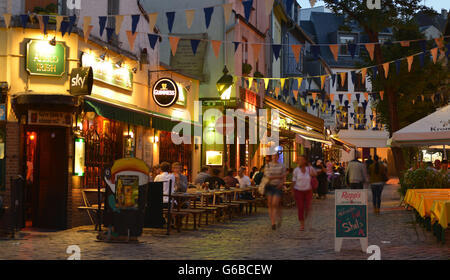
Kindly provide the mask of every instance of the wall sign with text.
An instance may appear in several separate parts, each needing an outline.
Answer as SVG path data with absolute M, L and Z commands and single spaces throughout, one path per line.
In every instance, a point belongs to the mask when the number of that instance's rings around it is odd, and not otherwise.
M 40 40 L 31 40 L 27 43 L 26 58 L 26 68 L 27 72 L 31 75 L 48 76 L 53 76 L 58 77 L 62 76 L 65 72 L 66 64 L 66 45 L 62 42 L 56 42 L 55 46 L 50 45 L 48 41 Z
M 70 77 L 70 94 L 74 96 L 86 95 L 90 95 L 92 91 L 93 83 L 93 72 L 92 67 L 79 67 L 81 68 L 76 68 L 72 69 Z
M 68 127 L 72 126 L 72 113 L 64 112 L 43 111 L 39 111 L 29 110 L 28 113 L 28 124 L 31 125 L 42 125 L 63 126 Z
M 162 107 L 168 107 L 174 104 L 178 100 L 179 92 L 176 82 L 169 78 L 162 78 L 157 80 L 154 85 L 152 89 L 152 97 L 156 104 Z

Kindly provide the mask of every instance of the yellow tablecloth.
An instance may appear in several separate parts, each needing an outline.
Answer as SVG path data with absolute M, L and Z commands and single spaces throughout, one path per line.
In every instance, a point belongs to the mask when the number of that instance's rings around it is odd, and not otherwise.
M 445 229 L 447 228 L 449 223 L 450 223 L 450 200 L 437 200 L 433 202 L 430 212 L 431 222 L 433 223 L 437 222 Z
M 450 189 L 408 189 L 404 199 L 404 202 L 416 209 L 418 209 L 421 200 L 420 195 L 423 194 L 428 194 L 443 195 L 450 194 Z
M 416 209 L 421 216 L 422 217 L 430 217 L 431 208 L 433 204 L 434 201 L 443 201 L 450 200 L 450 193 L 448 194 L 441 194 L 443 195 L 434 194 L 422 193 L 424 194 L 419 194 L 418 204 Z

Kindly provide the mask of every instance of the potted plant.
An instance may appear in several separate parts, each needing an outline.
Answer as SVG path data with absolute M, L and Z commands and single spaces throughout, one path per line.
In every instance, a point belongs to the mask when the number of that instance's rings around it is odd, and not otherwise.
M 250 74 L 252 70 L 252 66 L 251 65 L 247 63 L 243 63 L 242 66 L 242 74 L 246 76 Z
M 261 72 L 257 71 L 255 72 L 254 72 L 253 76 L 256 78 L 264 78 L 264 76 Z

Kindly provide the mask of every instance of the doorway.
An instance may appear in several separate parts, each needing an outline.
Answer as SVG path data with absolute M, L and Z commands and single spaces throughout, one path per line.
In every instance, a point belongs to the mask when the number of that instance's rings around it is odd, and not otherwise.
M 25 129 L 25 137 L 26 177 L 25 201 L 24 205 L 25 209 L 25 226 L 29 227 L 47 229 L 66 229 L 66 208 L 68 181 L 68 172 L 67 143 L 66 128 L 54 127 L 29 127 Z

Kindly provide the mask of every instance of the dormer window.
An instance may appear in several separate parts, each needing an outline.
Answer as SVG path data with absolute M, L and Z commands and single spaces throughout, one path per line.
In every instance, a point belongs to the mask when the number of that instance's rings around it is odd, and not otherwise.
M 357 41 L 357 35 L 353 34 L 340 34 L 338 43 L 342 45 L 339 46 L 339 55 L 350 55 L 347 44 L 352 43 L 356 43 Z

